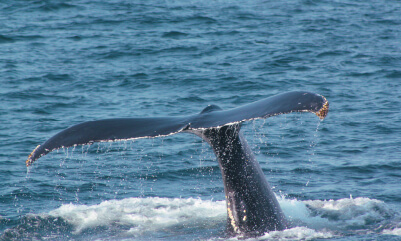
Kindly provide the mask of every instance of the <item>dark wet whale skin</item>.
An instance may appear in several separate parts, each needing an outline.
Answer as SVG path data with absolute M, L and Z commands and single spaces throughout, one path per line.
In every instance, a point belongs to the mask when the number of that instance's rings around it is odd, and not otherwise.
M 207 129 L 196 133 L 211 145 L 218 160 L 223 179 L 226 199 L 227 203 L 228 225 L 228 230 L 230 234 L 244 234 L 254 236 L 262 234 L 267 231 L 276 230 L 282 230 L 288 227 L 285 217 L 274 194 L 250 148 L 240 130 L 240 124 L 236 124 L 219 128 Z

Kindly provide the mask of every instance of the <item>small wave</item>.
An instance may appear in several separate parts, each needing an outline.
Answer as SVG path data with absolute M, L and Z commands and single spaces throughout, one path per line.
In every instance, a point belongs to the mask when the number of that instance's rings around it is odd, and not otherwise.
M 162 37 L 169 38 L 177 39 L 182 37 L 186 37 L 188 34 L 183 32 L 175 31 L 169 31 L 171 32 L 167 32 L 163 33 Z
M 401 77 L 401 71 L 397 70 L 392 70 L 394 71 L 388 71 L 391 73 L 386 74 L 385 77 L 388 78 L 393 79 L 397 79 Z
M 0 35 L 0 44 L 3 43 L 11 43 L 15 41 L 14 39 L 8 36 L 2 35 Z
M 318 58 L 329 57 L 341 56 L 346 55 L 350 53 L 349 51 L 339 50 L 336 50 L 332 51 L 325 51 L 318 54 L 317 55 L 316 57 Z
M 62 2 L 58 3 L 55 3 L 45 2 L 36 7 L 36 9 L 42 11 L 47 12 L 56 11 L 65 10 L 63 9 L 79 8 L 75 5 L 71 4 Z

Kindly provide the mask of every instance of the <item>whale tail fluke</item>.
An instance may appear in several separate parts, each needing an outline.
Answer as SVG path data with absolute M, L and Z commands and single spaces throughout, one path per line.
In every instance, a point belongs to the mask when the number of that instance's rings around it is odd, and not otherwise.
M 223 110 L 214 105 L 206 107 L 201 113 L 189 116 L 179 117 L 137 118 L 126 118 L 108 119 L 85 122 L 75 125 L 64 130 L 55 135 L 41 145 L 37 146 L 27 159 L 26 165 L 29 166 L 42 156 L 56 149 L 80 145 L 92 144 L 95 142 L 103 142 L 155 137 L 165 136 L 181 132 L 195 132 L 194 130 L 211 128 L 234 124 L 249 120 L 263 118 L 267 118 L 272 116 L 294 112 L 308 112 L 315 113 L 319 118 L 323 119 L 328 113 L 328 102 L 323 96 L 308 92 L 296 91 L 282 94 L 263 99 L 259 101 L 228 110 Z

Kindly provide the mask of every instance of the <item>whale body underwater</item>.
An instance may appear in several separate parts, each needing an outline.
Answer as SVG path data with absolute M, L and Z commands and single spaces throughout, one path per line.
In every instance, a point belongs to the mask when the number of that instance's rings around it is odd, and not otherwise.
M 252 103 L 228 110 L 223 110 L 215 105 L 210 105 L 198 114 L 181 117 L 128 118 L 107 119 L 85 122 L 66 129 L 55 135 L 41 145 L 37 146 L 27 159 L 26 165 L 30 166 L 39 158 L 56 149 L 80 145 L 87 145 L 96 142 L 103 142 L 158 137 L 170 135 L 182 132 L 192 133 L 200 137 L 210 144 L 217 158 L 223 179 L 227 209 L 227 232 L 232 235 L 257 236 L 269 231 L 284 230 L 289 226 L 278 202 L 258 163 L 240 130 L 241 122 L 295 112 L 308 112 L 316 114 L 320 119 L 324 119 L 328 112 L 329 104 L 325 97 L 314 93 L 302 91 L 294 91 L 277 95 Z

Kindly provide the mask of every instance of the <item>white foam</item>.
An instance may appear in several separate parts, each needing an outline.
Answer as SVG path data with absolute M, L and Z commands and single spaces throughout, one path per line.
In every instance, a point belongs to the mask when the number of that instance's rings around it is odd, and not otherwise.
M 370 209 L 374 206 L 383 204 L 383 202 L 375 199 L 363 198 L 364 197 L 355 198 L 355 199 L 351 197 L 350 198 L 346 198 L 337 200 L 328 200 L 320 201 L 322 200 L 305 201 L 305 203 L 315 208 L 318 208 L 328 210 L 350 210 L 357 207 L 363 207 L 366 209 Z
M 62 218 L 74 226 L 77 234 L 86 229 L 99 227 L 124 226 L 121 230 L 122 235 L 135 236 L 144 235 L 148 232 L 163 232 L 163 230 L 173 230 L 178 227 L 201 229 L 205 231 L 225 225 L 227 216 L 225 201 L 218 201 L 195 199 L 147 197 L 148 198 L 129 198 L 121 200 L 115 200 L 105 201 L 97 205 L 84 205 L 66 204 L 55 210 L 51 211 L 49 215 Z M 366 198 L 349 198 L 325 201 L 319 200 L 299 201 L 295 199 L 287 199 L 278 197 L 280 204 L 285 214 L 294 227 L 283 231 L 270 232 L 259 238 L 263 240 L 308 240 L 320 238 L 330 238 L 335 237 L 354 229 L 356 224 L 366 228 L 366 233 L 370 233 L 374 230 L 369 230 L 370 223 L 379 224 L 387 219 L 391 211 L 382 201 Z M 382 234 L 401 235 L 401 228 L 385 229 Z
M 313 216 L 305 201 L 299 201 L 295 199 L 286 199 L 283 197 L 278 197 L 279 202 L 282 209 L 285 215 L 294 225 L 301 226 L 305 225 L 316 228 L 323 228 L 328 225 L 328 221 L 320 216 Z
M 306 201 L 305 203 L 315 214 L 326 218 L 330 223 L 346 229 L 354 227 L 363 227 L 367 225 L 371 225 L 375 223 L 379 223 L 387 219 L 393 213 L 384 202 L 375 199 L 363 198 L 350 198 L 336 200 L 320 201 L 322 200 Z
M 324 231 L 316 231 L 316 230 L 305 227 L 296 227 L 294 228 L 289 229 L 282 231 L 275 231 L 267 233 L 263 236 L 258 239 L 263 240 L 310 240 L 322 238 L 331 238 L 335 236 L 331 233 L 331 232 L 323 230 Z
M 318 231 L 305 227 L 294 227 L 296 228 L 292 228 L 281 231 L 275 231 L 269 232 L 260 237 L 244 239 L 243 237 L 233 237 L 226 240 L 230 240 L 265 240 L 279 240 L 283 241 L 292 240 L 290 241 L 299 240 L 310 240 L 326 238 L 331 238 L 335 236 L 330 232 L 328 231 Z M 221 241 L 221 238 L 216 239 Z M 215 239 L 209 239 L 212 240 L 217 240 Z
M 139 233 L 166 228 L 176 225 L 183 225 L 196 222 L 207 223 L 216 219 L 226 218 L 225 201 L 213 201 L 190 198 L 186 199 L 173 198 L 175 199 L 166 198 L 150 197 L 148 198 L 131 198 L 120 200 L 105 201 L 97 205 L 92 206 L 68 204 L 50 212 L 49 214 L 56 217 L 61 217 L 65 220 L 74 225 L 76 234 L 85 229 L 100 226 L 107 226 L 115 224 L 122 225 L 128 225 L 132 227 L 129 232 L 134 233 Z
M 382 234 L 383 232 L 383 234 L 392 235 L 401 236 L 401 228 L 395 228 L 393 229 L 389 229 L 383 230 Z

